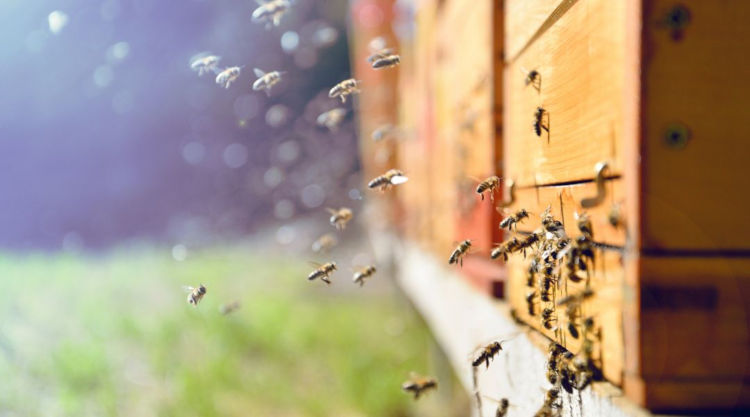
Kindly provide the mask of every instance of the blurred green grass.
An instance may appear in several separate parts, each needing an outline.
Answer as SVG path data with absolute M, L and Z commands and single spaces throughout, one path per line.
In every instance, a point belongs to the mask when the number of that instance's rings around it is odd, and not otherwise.
M 2 256 L 0 260 L 0 381 L 0 416 L 150 416 L 411 416 L 441 410 L 438 415 L 449 415 L 441 400 L 428 397 L 415 404 L 398 389 L 410 370 L 428 371 L 431 338 L 424 325 L 390 285 L 355 287 L 346 271 L 339 271 L 331 289 L 305 279 L 310 268 L 306 263 L 279 256 L 254 255 L 244 247 L 222 247 L 194 252 L 183 262 L 174 261 L 166 249 L 122 250 L 99 256 L 52 255 Z M 205 284 L 209 292 L 196 309 L 186 303 L 181 285 Z M 220 315 L 218 306 L 239 299 L 242 308 L 229 316 Z

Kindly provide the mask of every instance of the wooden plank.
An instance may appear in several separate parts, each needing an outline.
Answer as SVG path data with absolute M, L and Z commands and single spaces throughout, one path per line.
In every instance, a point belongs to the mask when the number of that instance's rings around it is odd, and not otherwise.
M 622 246 L 626 244 L 626 230 L 625 226 L 630 218 L 627 214 L 625 206 L 625 194 L 622 179 L 606 181 L 605 186 L 606 194 L 602 203 L 592 208 L 583 208 L 580 203 L 582 199 L 597 196 L 597 185 L 593 182 L 584 183 L 565 186 L 553 186 L 534 188 L 516 189 L 516 202 L 503 210 L 511 215 L 521 209 L 526 209 L 530 214 L 530 218 L 525 220 L 518 226 L 519 230 L 531 232 L 540 226 L 539 217 L 549 205 L 552 215 L 564 222 L 566 232 L 571 236 L 576 236 L 580 234 L 576 227 L 575 213 L 587 213 L 592 223 L 595 241 L 611 245 Z M 608 220 L 610 212 L 619 206 L 622 224 L 616 227 L 611 225 Z M 498 224 L 492 226 L 497 228 Z
M 539 30 L 555 9 L 564 0 L 505 0 L 504 14 L 505 18 L 505 25 L 508 34 L 505 39 L 505 51 L 506 61 L 516 56 L 526 44 L 530 42 L 535 33 Z
M 504 90 L 505 97 L 504 118 L 505 174 L 522 186 L 554 184 L 593 179 L 595 163 L 602 161 L 609 162 L 611 175 L 622 174 L 622 141 L 624 90 L 623 62 L 625 37 L 624 2 L 607 0 L 587 0 L 577 2 L 536 41 L 505 69 Z M 544 119 L 550 130 L 538 138 L 533 129 L 534 114 L 539 105 L 546 110 Z M 525 85 L 526 71 L 538 70 L 541 84 L 538 91 L 533 84 Z
M 724 0 L 708 2 L 697 0 L 679 1 L 691 17 L 677 40 L 669 27 L 661 23 L 675 5 L 673 1 L 655 0 L 644 10 L 646 57 L 644 64 L 644 136 L 643 163 L 644 179 L 643 248 L 665 251 L 676 250 L 741 251 L 748 252 L 750 248 L 750 222 L 743 219 L 750 200 L 750 177 L 743 172 L 749 157 L 747 139 L 750 135 L 750 126 L 747 122 L 747 101 L 750 94 L 750 68 L 748 64 L 747 41 L 750 37 L 750 2 Z M 668 140 L 666 132 L 680 124 L 689 131 L 689 139 L 684 144 L 679 140 Z

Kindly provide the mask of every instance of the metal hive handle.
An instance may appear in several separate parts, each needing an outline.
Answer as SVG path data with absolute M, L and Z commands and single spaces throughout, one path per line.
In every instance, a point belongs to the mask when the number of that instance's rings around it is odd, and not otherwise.
M 591 208 L 596 206 L 602 203 L 605 198 L 606 194 L 605 179 L 605 173 L 608 171 L 609 167 L 607 162 L 598 162 L 595 166 L 595 181 L 597 188 L 597 193 L 594 197 L 583 198 L 580 203 L 583 208 Z

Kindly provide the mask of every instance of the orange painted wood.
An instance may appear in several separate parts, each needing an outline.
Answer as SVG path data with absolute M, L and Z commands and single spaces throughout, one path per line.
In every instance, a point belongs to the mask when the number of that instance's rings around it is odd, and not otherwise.
M 654 0 L 644 8 L 643 117 L 643 198 L 644 210 L 642 222 L 643 248 L 658 250 L 750 251 L 750 223 L 744 214 L 750 204 L 750 178 L 745 169 L 750 159 L 750 126 L 747 121 L 750 92 L 750 66 L 747 54 L 750 36 L 750 3 L 741 1 L 680 1 L 691 17 L 677 41 L 673 36 L 673 31 L 660 23 L 676 4 L 672 1 Z M 690 131 L 686 144 L 672 143 L 666 139 L 666 132 L 674 125 L 681 125 Z
M 593 179 L 595 163 L 602 161 L 609 162 L 611 175 L 622 174 L 622 151 L 624 83 L 623 65 L 625 33 L 624 16 L 624 2 L 607 0 L 587 0 L 576 2 L 539 38 L 516 59 L 506 66 L 504 74 L 505 98 L 504 118 L 505 174 L 520 186 L 545 185 Z M 549 125 L 549 132 L 542 132 L 541 138 L 535 134 L 533 126 L 536 107 L 545 108 L 544 122 Z M 539 88 L 525 82 L 527 71 L 537 70 L 541 76 Z

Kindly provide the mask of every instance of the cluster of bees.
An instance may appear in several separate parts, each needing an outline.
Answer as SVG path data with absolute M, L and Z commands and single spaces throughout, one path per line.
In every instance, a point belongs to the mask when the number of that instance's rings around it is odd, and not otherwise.
M 193 57 L 189 66 L 201 76 L 211 73 L 215 74 L 215 83 L 227 89 L 241 76 L 243 66 L 235 66 L 220 68 L 221 57 L 207 53 Z M 289 0 L 258 0 L 259 6 L 252 12 L 252 21 L 263 25 L 268 29 L 278 26 L 282 18 L 290 9 L 293 3 Z M 400 57 L 393 48 L 387 47 L 384 37 L 377 37 L 370 42 L 371 55 L 366 58 L 373 69 L 380 70 L 397 66 L 400 62 Z M 392 187 L 408 182 L 408 178 L 401 170 L 391 169 L 368 182 L 368 188 L 384 192 Z M 437 389 L 437 379 L 411 373 L 409 380 L 403 383 L 402 390 L 413 395 L 415 401 L 426 391 Z M 282 82 L 284 72 L 276 70 L 266 72 L 258 68 L 254 68 L 255 80 L 251 86 L 253 91 L 263 91 L 269 95 L 272 87 Z M 348 98 L 361 92 L 362 82 L 353 78 L 341 81 L 328 91 L 328 98 L 339 99 L 344 105 Z M 316 120 L 317 124 L 334 132 L 346 117 L 348 109 L 337 107 L 320 114 Z M 315 269 L 307 275 L 309 281 L 319 280 L 327 284 L 331 284 L 334 272 L 339 269 L 335 260 L 321 264 L 314 263 Z M 354 213 L 348 206 L 337 209 L 328 208 L 330 224 L 341 232 L 354 217 Z M 338 238 L 332 233 L 326 233 L 312 243 L 312 250 L 316 253 L 326 253 L 338 244 Z M 353 283 L 361 287 L 378 271 L 375 265 L 366 265 L 355 270 L 352 279 Z M 207 293 L 206 287 L 202 284 L 197 287 L 184 287 L 189 293 L 187 302 L 196 307 Z M 375 130 L 372 134 L 373 141 L 381 140 L 395 133 L 395 127 L 388 124 Z M 220 306 L 220 312 L 225 315 L 235 311 L 241 306 L 237 301 Z

